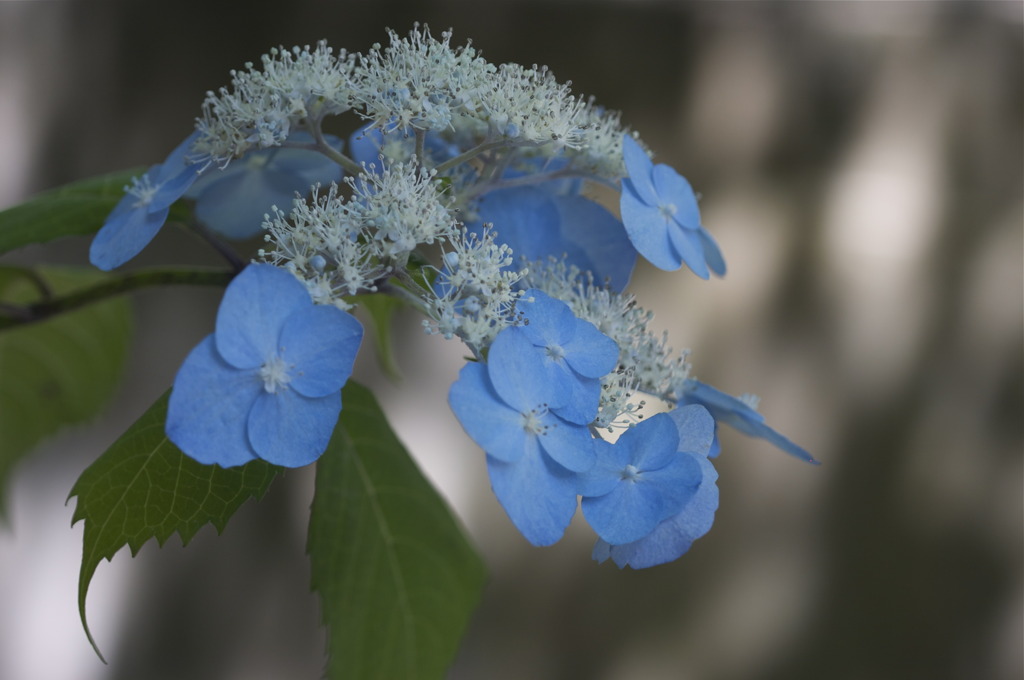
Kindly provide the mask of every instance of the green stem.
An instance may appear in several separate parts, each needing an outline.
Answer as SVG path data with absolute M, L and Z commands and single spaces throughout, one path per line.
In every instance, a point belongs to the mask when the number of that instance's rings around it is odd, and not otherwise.
M 510 145 L 505 139 L 491 142 L 485 142 L 469 150 L 440 164 L 434 168 L 439 174 L 444 172 L 465 162 L 474 158 L 480 154 L 492 149 L 499 148 Z
M 415 131 L 415 152 L 417 167 L 418 169 L 422 169 L 425 162 L 425 143 L 426 131 L 418 128 Z
M 363 168 L 357 163 L 349 157 L 330 146 L 327 142 L 320 127 L 319 120 L 315 124 L 311 123 L 308 128 L 316 141 L 315 149 L 340 165 L 347 172 L 352 175 L 358 175 L 363 172 Z
M 386 281 L 378 285 L 378 292 L 401 300 L 422 313 L 426 316 L 430 316 L 428 307 L 422 298 L 410 290 L 402 286 Z
M 174 285 L 226 286 L 235 276 L 235 272 L 221 270 L 199 269 L 170 269 L 157 268 L 132 272 L 71 293 L 23 306 L 5 304 L 0 307 L 0 330 L 41 321 L 62 313 L 68 312 L 105 299 L 147 287 Z

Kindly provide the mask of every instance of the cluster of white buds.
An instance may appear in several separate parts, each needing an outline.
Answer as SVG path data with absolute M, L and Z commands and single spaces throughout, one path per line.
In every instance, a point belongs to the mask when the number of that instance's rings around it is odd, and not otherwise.
M 513 324 L 515 303 L 521 294 L 518 285 L 528 271 L 509 269 L 514 259 L 512 249 L 495 241 L 495 233 L 486 225 L 481 236 L 463 229 L 456 237 L 449 239 L 443 256 L 444 265 L 431 289 L 435 295 L 429 300 L 427 313 L 430 320 L 424 322 L 425 329 L 431 333 L 441 333 L 445 338 L 459 337 L 475 351 L 487 346 L 500 331 Z
M 344 297 L 376 290 L 377 283 L 391 271 L 376 255 L 373 239 L 364 232 L 364 226 L 354 219 L 346 198 L 340 195 L 338 185 L 332 183 L 324 194 L 318 186 L 314 191 L 312 200 L 296 199 L 289 214 L 274 206 L 272 215 L 267 216 L 264 225 L 268 232 L 263 238 L 274 247 L 258 251 L 258 256 L 264 260 L 287 269 L 304 281 L 318 304 L 332 304 L 346 310 L 351 306 Z
M 372 121 L 374 126 L 386 131 L 398 129 L 442 130 L 452 127 L 452 118 L 473 113 L 476 107 L 480 91 L 493 76 L 495 67 L 479 56 L 470 44 L 453 49 L 450 44 L 452 32 L 442 32 L 441 40 L 435 39 L 426 27 L 415 26 L 406 39 L 389 30 L 390 45 L 383 48 L 377 43 L 359 59 L 358 75 L 360 86 L 355 96 L 363 116 Z
M 354 178 L 346 178 L 345 182 L 352 188 L 352 198 L 345 206 L 351 218 L 363 227 L 362 231 L 372 239 L 380 260 L 397 267 L 405 266 L 411 252 L 422 244 L 432 244 L 439 238 L 450 236 L 457 228 L 457 222 L 444 201 L 435 172 L 415 165 L 414 164 L 385 165 L 379 172 L 365 172 Z
M 313 48 L 274 49 L 262 57 L 262 70 L 256 69 L 252 63 L 246 63 L 244 71 L 232 71 L 231 87 L 208 92 L 197 126 L 200 135 L 192 147 L 194 155 L 203 161 L 223 166 L 253 148 L 265 148 L 282 145 L 296 126 L 305 125 L 314 133 L 319 131 L 319 121 L 325 116 L 343 113 L 352 107 L 354 57 L 343 50 L 337 53 L 322 40 Z
M 571 94 L 570 83 L 560 84 L 546 67 L 527 68 L 517 64 L 501 64 L 491 86 L 482 92 L 481 107 L 486 114 L 491 135 L 501 137 L 523 145 L 537 145 L 552 144 L 557 151 L 563 148 L 578 149 L 584 146 L 586 139 L 580 120 L 584 106 L 582 101 Z

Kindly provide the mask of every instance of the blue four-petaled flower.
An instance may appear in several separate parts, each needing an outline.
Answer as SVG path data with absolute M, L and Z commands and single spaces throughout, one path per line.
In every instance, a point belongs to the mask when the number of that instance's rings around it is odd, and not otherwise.
M 593 324 L 578 318 L 567 304 L 536 289 L 529 289 L 520 297 L 516 308 L 523 316 L 523 325 L 510 327 L 499 333 L 491 347 L 489 355 L 490 376 L 500 394 L 504 394 L 506 384 L 513 382 L 530 384 L 533 394 L 562 418 L 581 425 L 589 424 L 597 415 L 601 389 L 600 378 L 614 370 L 619 356 L 619 348 L 613 340 L 599 331 Z
M 537 546 L 551 545 L 559 540 L 575 513 L 577 505 L 575 471 L 586 470 L 593 464 L 592 439 L 587 427 L 563 420 L 553 413 L 537 398 L 532 381 L 528 379 L 507 383 L 500 395 L 489 377 L 489 369 L 496 360 L 500 364 L 506 358 L 492 353 L 488 364 L 471 363 L 464 366 L 449 393 L 449 405 L 468 435 L 486 452 L 488 472 L 495 495 L 513 523 L 528 541 Z
M 90 261 L 101 270 L 111 270 L 132 259 L 150 243 L 166 221 L 172 204 L 183 196 L 196 200 L 195 212 L 198 219 L 213 231 L 232 239 L 249 238 L 261 231 L 264 217 L 274 205 L 289 206 L 296 194 L 306 195 L 314 184 L 340 180 L 342 171 L 334 161 L 311 149 L 274 147 L 254 150 L 224 168 L 197 165 L 189 162 L 190 147 L 198 135 L 197 131 L 181 143 L 162 164 L 153 166 L 140 178 L 136 178 L 126 194 L 107 218 L 91 244 Z M 312 136 L 304 132 L 295 132 L 289 142 L 312 144 Z M 327 135 L 328 143 L 340 149 L 341 140 Z
M 699 485 L 690 492 L 677 512 L 659 523 L 650 533 L 636 541 L 614 545 L 600 537 L 593 550 L 592 557 L 601 563 L 610 558 L 620 567 L 645 568 L 673 561 L 688 551 L 692 543 L 710 530 L 718 504 L 717 472 L 708 457 L 714 434 L 714 422 L 708 411 L 700 405 L 678 407 L 668 414 L 678 431 L 678 455 L 688 458 L 700 468 Z
M 195 131 L 168 155 L 163 163 L 153 166 L 140 178 L 136 178 L 124 196 L 107 218 L 90 245 L 90 262 L 101 270 L 109 271 L 132 259 L 150 243 L 167 219 L 171 205 L 185 194 L 198 177 L 199 167 L 189 163 L 187 157 L 192 143 L 198 135 Z
M 703 477 L 699 463 L 692 457 L 679 451 L 680 436 L 674 421 L 667 414 L 657 414 L 624 432 L 615 443 L 595 439 L 596 462 L 591 469 L 578 475 L 578 492 L 583 498 L 581 505 L 584 516 L 601 539 L 612 545 L 630 543 L 646 537 L 663 521 L 676 514 L 697 490 Z
M 356 318 L 334 307 L 314 305 L 304 285 L 288 272 L 268 264 L 252 264 L 229 284 L 218 312 L 215 332 L 202 341 L 188 356 L 177 374 L 170 398 L 166 426 L 167 437 L 185 453 L 201 463 L 232 467 L 259 458 L 277 465 L 295 468 L 315 461 L 326 449 L 342 406 L 341 390 L 351 373 L 364 331 Z
M 724 277 L 726 267 L 719 248 L 711 236 L 701 224 L 697 201 L 689 182 L 668 165 L 653 163 L 647 154 L 629 134 L 623 136 L 623 155 L 628 176 L 622 179 L 620 207 L 625 230 L 637 251 L 658 268 L 665 270 L 677 270 L 685 263 L 695 274 L 705 279 L 709 278 L 709 271 Z

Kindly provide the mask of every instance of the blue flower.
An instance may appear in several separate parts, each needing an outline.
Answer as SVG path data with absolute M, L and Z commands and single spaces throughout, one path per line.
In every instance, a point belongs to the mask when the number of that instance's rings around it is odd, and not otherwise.
M 201 463 L 233 467 L 257 458 L 286 467 L 300 467 L 316 460 L 327 447 L 342 406 L 340 391 L 350 375 L 364 330 L 355 318 L 335 307 L 314 305 L 305 287 L 288 272 L 268 264 L 252 264 L 229 284 L 218 312 L 215 332 L 203 340 L 188 356 L 177 374 L 170 398 L 166 426 L 167 437 L 185 453 Z
M 583 497 L 581 504 L 583 514 L 602 540 L 613 545 L 635 542 L 648 535 L 663 521 L 676 514 L 696 491 L 703 478 L 699 463 L 692 457 L 679 452 L 679 433 L 673 420 L 667 414 L 657 414 L 626 431 L 614 444 L 601 440 L 595 441 L 596 462 L 590 470 L 579 475 L 578 493 Z
M 664 270 L 676 270 L 684 263 L 697 275 L 705 279 L 709 278 L 709 270 L 720 276 L 724 276 L 726 267 L 718 246 L 701 223 L 697 201 L 689 182 L 669 166 L 662 164 L 654 165 L 646 153 L 629 134 L 623 136 L 623 154 L 628 177 L 623 178 L 620 205 L 623 223 L 630 239 L 640 254 L 657 267 Z
M 197 132 L 191 135 L 172 151 L 162 164 L 154 165 L 140 178 L 136 178 L 126 194 L 114 209 L 92 241 L 90 249 L 90 262 L 101 270 L 108 271 L 117 267 L 133 258 L 149 244 L 166 220 L 171 206 L 175 201 L 182 197 L 198 176 L 199 167 L 189 164 L 186 158 L 192 143 L 197 138 Z
M 528 541 L 537 546 L 551 545 L 561 538 L 577 507 L 575 472 L 588 469 L 593 463 L 593 441 L 587 428 L 561 419 L 536 398 L 530 381 L 508 382 L 500 395 L 488 375 L 491 364 L 470 363 L 464 367 L 449 393 L 449 404 L 465 431 L 487 453 L 487 466 L 493 490 L 510 519 Z
M 529 261 L 546 260 L 551 257 L 565 259 L 566 263 L 592 273 L 597 284 L 607 282 L 614 291 L 621 291 L 627 286 L 636 261 L 636 250 L 632 245 L 622 223 L 604 207 L 565 188 L 575 185 L 554 181 L 537 185 L 494 190 L 482 196 L 477 205 L 478 223 L 471 226 L 479 231 L 482 223 L 493 223 L 497 236 L 497 240 L 509 246 L 518 258 L 523 256 Z M 518 259 L 512 266 L 519 266 Z
M 679 433 L 678 454 L 694 461 L 700 470 L 699 486 L 690 493 L 680 509 L 672 516 L 662 521 L 646 536 L 634 542 L 613 545 L 599 537 L 592 554 L 595 560 L 602 563 L 610 557 L 621 569 L 628 565 L 636 569 L 649 567 L 673 561 L 688 551 L 692 543 L 710 530 L 719 501 L 719 494 L 716 484 L 717 472 L 707 456 L 713 439 L 714 423 L 708 411 L 699 405 L 679 407 L 668 414 Z
M 682 393 L 677 395 L 680 404 L 700 404 L 707 408 L 717 423 L 724 423 L 747 435 L 767 440 L 781 450 L 802 460 L 814 464 L 819 464 L 808 452 L 779 433 L 766 424 L 764 416 L 743 401 L 695 379 L 687 379 L 684 384 Z M 719 448 L 716 434 L 712 457 L 717 454 Z
M 534 396 L 562 418 L 581 425 L 589 424 L 597 415 L 601 389 L 600 378 L 614 370 L 620 354 L 616 343 L 590 323 L 575 316 L 567 304 L 536 289 L 528 289 L 517 302 L 516 309 L 524 315 L 524 325 L 510 327 L 499 333 L 489 351 L 490 376 L 499 394 L 505 395 L 505 386 L 511 383 L 530 384 Z
M 212 230 L 232 239 L 246 239 L 261 232 L 264 215 L 275 205 L 287 210 L 296 194 L 307 195 L 312 185 L 340 180 L 343 173 L 339 165 L 318 151 L 304 149 L 274 147 L 254 150 L 222 169 L 209 168 L 187 192 L 186 197 L 196 199 L 195 216 Z M 305 132 L 295 132 L 287 141 L 298 143 L 313 143 L 312 135 Z M 328 141 L 339 150 L 342 143 L 339 139 L 328 136 Z

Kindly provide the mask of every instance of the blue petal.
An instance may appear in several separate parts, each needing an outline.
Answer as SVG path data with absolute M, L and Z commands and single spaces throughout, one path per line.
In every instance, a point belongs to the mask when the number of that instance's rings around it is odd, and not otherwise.
M 513 249 L 518 267 L 519 257 L 531 261 L 564 257 L 565 262 L 576 266 L 582 271 L 590 271 L 598 282 L 609 280 L 613 288 L 620 290 L 626 286 L 635 263 L 635 254 L 622 223 L 603 207 L 581 196 L 560 194 L 563 182 L 546 182 L 537 186 L 511 188 L 489 192 L 480 199 L 477 209 L 479 223 L 494 223 L 498 241 Z
M 620 293 L 627 286 L 634 268 L 637 254 L 629 239 L 622 222 L 604 207 L 593 201 L 578 195 L 559 196 L 553 198 L 560 217 L 560 233 L 567 264 L 575 265 L 582 271 L 590 271 L 598 284 L 608 283 L 613 290 Z M 550 248 L 546 255 L 559 256 L 559 248 Z M 536 255 L 526 254 L 531 259 L 539 259 Z
M 669 234 L 669 221 L 665 219 L 660 210 L 645 203 L 633 192 L 628 184 L 624 181 L 620 202 L 620 207 L 623 223 L 630 241 L 638 252 L 654 266 L 666 271 L 673 271 L 681 267 L 681 261 L 672 244 Z
M 487 457 L 488 470 L 493 490 L 503 508 L 513 523 L 530 543 L 537 546 L 551 545 L 560 539 L 576 511 L 577 501 L 573 475 L 543 454 L 537 445 L 528 446 L 521 459 L 512 463 L 503 462 L 491 456 Z
M 675 208 L 675 212 L 672 218 L 677 225 L 685 229 L 696 230 L 701 226 L 698 205 L 692 188 L 688 181 L 668 165 L 660 164 L 655 166 L 652 173 L 655 189 L 658 195 L 660 204 L 672 204 Z
M 104 271 L 109 271 L 132 259 L 150 243 L 165 222 L 169 211 L 168 207 L 155 213 L 131 207 L 137 199 L 131 194 L 125 196 L 107 219 L 91 243 L 89 256 L 91 264 Z
M 173 150 L 157 168 L 151 179 L 154 185 L 159 187 L 148 208 L 152 211 L 161 210 L 168 207 L 184 195 L 189 188 L 197 179 L 199 175 L 200 166 L 191 164 L 188 157 L 191 150 L 191 145 L 199 136 L 200 132 L 194 131 Z
M 476 363 L 469 363 L 461 369 L 458 380 L 451 386 L 449 393 L 449 406 L 470 438 L 490 455 L 507 462 L 515 462 L 522 457 L 527 438 L 519 411 L 509 406 L 495 393 L 488 377 L 486 367 Z
M 649 535 L 635 542 L 619 545 L 611 545 L 600 539 L 594 549 L 593 556 L 601 562 L 609 556 L 622 568 L 628 565 L 636 569 L 649 567 L 673 561 L 688 551 L 693 541 L 707 533 L 712 525 L 719 500 L 718 488 L 715 483 L 718 475 L 712 464 L 705 457 L 687 453 L 695 459 L 701 468 L 702 480 L 696 492 L 676 515 L 660 523 Z
M 686 403 L 703 405 L 709 410 L 716 421 L 729 422 L 725 419 L 740 419 L 750 422 L 761 422 L 765 420 L 763 415 L 753 409 L 743 401 L 712 386 L 694 379 L 689 379 L 685 382 L 683 394 L 680 395 L 682 402 Z
M 320 152 L 310 149 L 284 147 L 277 149 L 270 159 L 268 167 L 297 178 L 303 182 L 305 189 L 297 188 L 300 193 L 307 193 L 312 185 L 318 183 L 324 184 L 340 180 L 343 175 L 342 168 L 332 159 Z M 311 144 L 315 142 L 313 136 L 303 131 L 296 131 L 288 137 L 288 143 Z M 340 151 L 343 146 L 342 139 L 332 135 L 324 135 L 324 139 L 328 146 Z
M 619 353 L 619 348 L 615 341 L 600 331 L 591 323 L 577 318 L 572 339 L 562 345 L 566 353 L 565 358 L 566 363 L 577 373 L 587 378 L 601 378 L 614 370 L 618 363 Z
M 250 264 L 228 286 L 219 308 L 216 323 L 216 340 L 218 350 L 225 361 L 238 368 L 258 368 L 269 358 L 277 354 L 280 333 L 285 320 L 294 312 L 314 306 L 306 289 L 291 273 L 269 264 Z
M 672 244 L 679 256 L 693 272 L 701 278 L 707 280 L 710 275 L 705 259 L 704 246 L 697 231 L 689 229 L 684 229 L 674 224 L 669 230 L 669 234 Z
M 602 496 L 609 493 L 620 483 L 622 470 L 630 463 L 630 447 L 617 445 L 600 439 L 594 439 L 593 447 L 595 458 L 595 463 L 589 470 L 577 475 L 576 492 L 583 497 Z
M 696 403 L 705 406 L 711 413 L 717 423 L 724 423 L 749 436 L 764 439 L 783 451 L 800 459 L 815 464 L 819 463 L 809 453 L 767 425 L 763 415 L 752 408 L 742 401 L 711 386 L 690 378 L 685 384 L 684 390 L 680 397 L 681 403 Z
M 146 247 L 166 221 L 170 205 L 180 198 L 197 177 L 197 167 L 188 165 L 186 155 L 199 132 L 194 132 L 173 150 L 162 164 L 151 166 L 142 179 L 157 189 L 147 203 L 139 203 L 139 197 L 130 193 L 125 195 L 108 217 L 90 245 L 90 262 L 102 270 L 108 271 L 130 260 Z
M 565 405 L 552 409 L 559 417 L 576 424 L 583 425 L 591 424 L 597 416 L 600 402 L 601 384 L 598 378 L 581 378 L 577 376 L 572 376 L 569 384 L 571 388 L 569 397 Z
M 217 353 L 213 337 L 211 334 L 192 350 L 177 373 L 169 401 L 166 428 L 167 437 L 187 455 L 204 464 L 216 464 L 226 467 L 240 465 L 256 458 L 256 453 L 250 445 L 246 429 L 247 419 L 256 399 L 263 390 L 263 385 L 254 371 L 240 371 L 225 363 Z
M 168 208 L 176 201 L 182 197 L 199 176 L 197 170 L 193 167 L 187 167 L 182 169 L 176 174 L 159 183 L 159 189 L 154 195 L 148 206 L 150 212 L 160 211 Z
M 352 369 L 363 335 L 363 327 L 353 316 L 332 306 L 314 306 L 301 309 L 285 319 L 280 336 L 281 358 L 292 366 L 290 387 L 306 397 L 322 397 L 340 390 L 351 375 Z
M 701 227 L 698 232 L 703 248 L 705 261 L 712 272 L 721 277 L 725 276 L 726 272 L 726 265 L 719 247 L 710 234 L 705 228 Z
M 623 138 L 623 156 L 628 178 L 639 200 L 649 206 L 656 206 L 659 201 L 652 180 L 653 163 L 648 155 L 630 135 L 626 134 Z
M 584 497 L 582 505 L 585 516 L 602 539 L 613 544 L 629 543 L 638 540 L 649 533 L 662 521 L 679 511 L 695 492 L 701 481 L 700 467 L 688 454 L 677 453 L 678 435 L 674 421 L 664 414 L 659 414 L 626 431 L 613 446 L 602 442 L 594 447 L 599 459 L 592 471 L 579 477 L 578 490 Z M 625 474 L 627 464 L 633 465 L 635 477 L 628 478 Z
M 820 463 L 804 449 L 764 423 L 747 423 L 742 422 L 734 427 L 745 434 L 766 440 L 782 451 L 809 463 L 816 464 Z
M 650 534 L 663 518 L 661 499 L 656 494 L 647 493 L 642 484 L 629 482 L 620 482 L 606 495 L 595 497 L 584 497 L 580 503 L 584 516 L 601 539 L 615 545 L 636 541 Z
M 593 448 L 594 440 L 587 427 L 565 421 L 550 413 L 543 419 L 543 423 L 547 428 L 544 433 L 538 437 L 541 446 L 546 453 L 561 466 L 575 472 L 585 472 L 593 466 L 595 459 Z
M 252 151 L 223 169 L 208 169 L 187 194 L 196 200 L 196 216 L 213 230 L 230 238 L 241 239 L 250 237 L 261 231 L 264 216 L 274 204 L 286 210 L 297 194 L 303 196 L 308 194 L 312 185 L 339 180 L 342 175 L 341 169 L 336 163 L 319 152 L 305 149 L 275 147 Z M 289 137 L 289 143 L 310 143 L 314 140 L 308 133 L 296 132 Z M 341 141 L 329 136 L 327 142 L 340 149 Z
M 510 327 L 499 333 L 488 351 L 488 373 L 495 392 L 508 404 L 520 412 L 525 412 L 543 405 L 554 408 L 565 405 L 571 395 L 571 380 L 557 363 L 548 357 L 545 350 L 534 345 L 526 336 L 522 327 Z
M 315 461 L 326 450 L 342 407 L 341 391 L 319 398 L 308 398 L 290 389 L 284 389 L 274 393 L 263 391 L 258 395 L 248 418 L 248 436 L 253 448 L 259 457 L 273 464 L 288 467 L 300 467 Z
M 679 449 L 679 433 L 673 420 L 665 414 L 656 414 L 624 432 L 616 444 L 629 447 L 631 464 L 645 471 L 657 470 L 668 465 L 674 460 Z
M 698 404 L 692 404 L 673 409 L 668 415 L 676 426 L 679 435 L 678 450 L 708 456 L 715 437 L 715 421 L 707 408 Z
M 579 320 L 565 302 L 552 297 L 537 288 L 527 289 L 517 303 L 517 310 L 523 313 L 528 323 L 519 329 L 534 345 L 545 347 L 554 345 L 562 346 L 572 338 L 576 331 L 576 325 Z
M 560 215 L 551 195 L 536 187 L 519 187 L 489 192 L 480 198 L 477 210 L 480 223 L 493 223 L 498 242 L 508 245 L 513 251 L 515 259 L 513 266 L 518 266 L 520 256 L 530 260 L 546 259 L 550 256 L 559 257 L 565 250 L 566 246 L 559 231 Z
M 207 187 L 199 196 L 195 208 L 196 217 L 211 230 L 230 239 L 239 240 L 251 237 L 262 231 L 264 216 L 271 212 L 271 207 L 276 205 L 288 211 L 297 190 L 304 195 L 311 187 L 303 181 L 279 172 L 268 170 L 261 172 L 234 172 Z M 237 163 L 231 165 L 224 173 L 235 167 Z
M 161 165 L 158 173 L 154 179 L 158 182 L 165 182 L 171 178 L 178 177 L 185 168 L 190 168 L 198 170 L 200 166 L 192 164 L 190 160 L 191 146 L 198 139 L 201 134 L 197 129 L 187 137 L 174 149 L 170 152 Z

